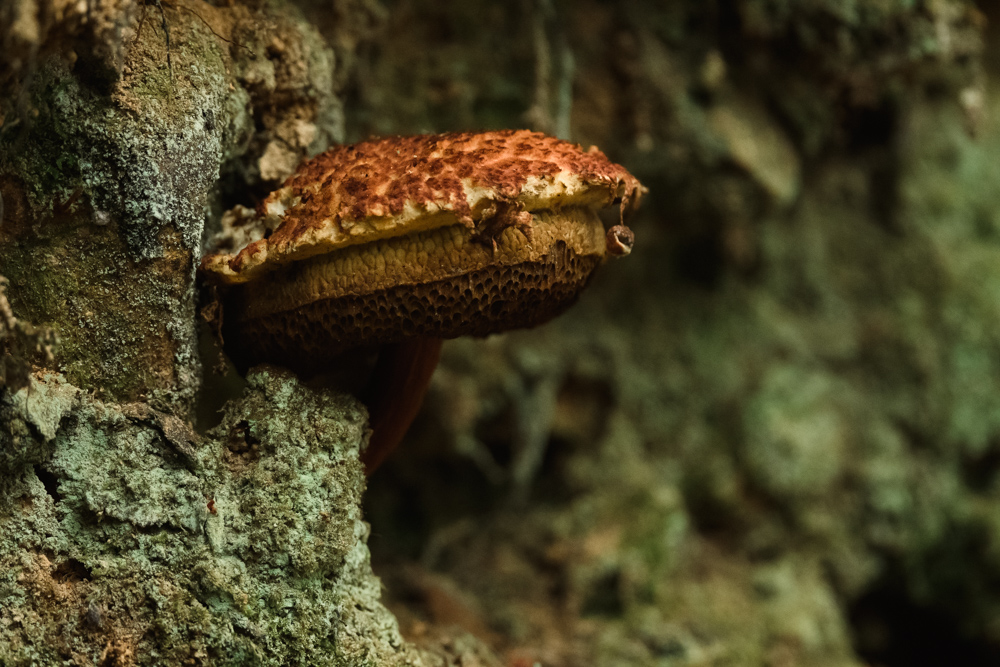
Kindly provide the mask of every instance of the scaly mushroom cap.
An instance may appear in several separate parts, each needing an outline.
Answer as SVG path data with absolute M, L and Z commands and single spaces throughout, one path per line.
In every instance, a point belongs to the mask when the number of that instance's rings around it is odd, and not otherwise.
M 227 214 L 215 244 L 221 251 L 205 256 L 201 267 L 209 279 L 229 288 L 224 309 L 226 347 L 248 360 L 278 362 L 296 369 L 318 369 L 344 350 L 417 336 L 449 337 L 484 334 L 543 323 L 570 305 L 607 253 L 625 254 L 631 245 L 631 233 L 619 225 L 607 234 L 595 211 L 608 205 L 635 206 L 644 189 L 633 176 L 595 149 L 585 152 L 577 145 L 527 130 L 386 138 L 333 148 L 307 162 L 253 212 L 241 208 Z

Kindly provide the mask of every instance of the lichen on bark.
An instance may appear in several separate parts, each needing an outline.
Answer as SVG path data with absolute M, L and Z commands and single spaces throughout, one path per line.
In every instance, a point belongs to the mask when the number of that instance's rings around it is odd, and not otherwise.
M 191 407 L 200 374 L 196 345 L 194 273 L 207 220 L 227 197 L 248 195 L 261 178 L 281 179 L 306 152 L 323 147 L 341 132 L 338 100 L 333 89 L 335 62 L 332 51 L 292 7 L 254 10 L 241 5 L 219 9 L 206 4 L 167 6 L 165 10 L 171 36 L 169 59 L 165 34 L 147 6 L 135 17 L 120 29 L 121 57 L 103 51 L 87 28 L 101 23 L 101 17 L 68 16 L 38 35 L 40 51 L 29 74 L 10 83 L 0 128 L 0 194 L 6 203 L 5 223 L 0 229 L 0 272 L 11 280 L 10 299 L 16 310 L 33 323 L 53 328 L 62 341 L 56 365 L 74 383 L 118 400 L 150 400 L 163 409 L 185 412 Z M 45 40 L 76 29 L 84 46 L 68 55 Z M 93 71 L 89 58 L 105 57 L 102 70 L 115 74 L 96 81 L 83 75 Z M 112 22 L 130 14 L 111 7 L 99 10 Z M 55 52 L 42 59 L 45 48 Z
M 5 537 L 0 546 L 0 662 L 12 665 L 55 664 L 72 659 L 76 664 L 377 665 L 405 663 L 406 651 L 392 615 L 378 603 L 379 583 L 371 573 L 359 505 L 365 481 L 357 453 L 367 435 L 364 408 L 347 396 L 308 390 L 285 372 L 262 370 L 250 374 L 244 397 L 228 406 L 222 424 L 201 437 L 142 403 L 118 404 L 99 402 L 55 375 L 44 376 L 5 401 L 7 422 L 48 452 L 3 477 L 0 498 Z M 13 437 L 5 432 L 0 449 L 7 450 Z
M 307 153 L 321 149 L 342 133 L 335 52 L 293 4 L 232 3 L 222 8 L 195 1 L 159 3 L 78 3 L 21 1 L 0 7 L 0 127 L 0 273 L 10 284 L 1 308 L 3 364 L 12 370 L 0 387 L 0 664 L 178 665 L 182 664 L 337 665 L 427 664 L 402 641 L 392 615 L 379 603 L 380 587 L 370 568 L 359 499 L 366 483 L 357 456 L 367 437 L 365 411 L 351 397 L 305 388 L 288 374 L 264 369 L 248 376 L 245 395 L 227 405 L 221 426 L 199 435 L 190 426 L 202 372 L 197 345 L 196 270 L 207 222 L 233 200 L 251 204 L 254 190 L 271 188 Z

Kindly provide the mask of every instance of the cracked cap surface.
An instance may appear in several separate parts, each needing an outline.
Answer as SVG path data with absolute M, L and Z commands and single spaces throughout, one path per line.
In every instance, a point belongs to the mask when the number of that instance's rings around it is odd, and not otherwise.
M 623 206 L 634 206 L 643 188 L 634 177 L 595 148 L 584 152 L 578 145 L 524 129 L 490 132 L 392 137 L 332 148 L 310 160 L 258 206 L 257 215 L 230 222 L 230 229 L 248 242 L 205 257 L 203 267 L 214 281 L 230 284 L 245 282 L 282 264 L 343 247 L 458 223 L 474 229 L 500 215 L 501 228 L 518 222 L 517 214 L 570 206 L 603 207 L 619 200 Z

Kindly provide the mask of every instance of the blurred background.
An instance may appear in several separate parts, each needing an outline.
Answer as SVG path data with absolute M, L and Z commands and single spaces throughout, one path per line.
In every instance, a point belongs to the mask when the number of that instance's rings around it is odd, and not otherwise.
M 404 630 L 416 638 L 436 625 L 456 623 L 494 646 L 514 664 L 575 665 L 1000 665 L 1000 236 L 1000 138 L 997 133 L 995 6 L 955 2 L 740 1 L 692 2 L 402 2 L 384 3 L 368 40 L 359 47 L 344 99 L 346 136 L 528 126 L 601 149 L 635 173 L 650 191 L 635 221 L 635 253 L 603 267 L 575 309 L 539 330 L 448 343 L 423 413 L 399 452 L 370 482 L 366 505 L 373 557 Z

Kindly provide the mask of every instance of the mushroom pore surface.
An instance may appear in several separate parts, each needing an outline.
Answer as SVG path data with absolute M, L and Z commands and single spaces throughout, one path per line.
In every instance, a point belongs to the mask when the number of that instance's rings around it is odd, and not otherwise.
M 527 130 L 381 139 L 333 149 L 308 162 L 251 215 L 228 217 L 231 252 L 206 255 L 201 267 L 210 279 L 223 286 L 223 335 L 228 351 L 241 366 L 266 360 L 303 372 L 321 371 L 347 350 L 419 337 L 450 338 L 534 326 L 554 317 L 574 302 L 596 267 L 608 256 L 609 240 L 596 210 L 611 204 L 634 205 L 643 189 L 636 179 L 601 153 Z

